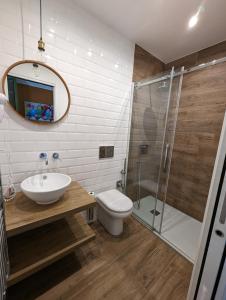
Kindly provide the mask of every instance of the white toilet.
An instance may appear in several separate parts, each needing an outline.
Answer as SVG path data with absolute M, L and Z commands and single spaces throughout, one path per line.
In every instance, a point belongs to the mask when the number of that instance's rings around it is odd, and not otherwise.
M 96 197 L 97 203 L 97 217 L 100 222 L 110 234 L 116 236 L 120 235 L 123 231 L 123 219 L 131 215 L 133 206 L 132 200 L 117 190 L 113 189 L 98 194 Z

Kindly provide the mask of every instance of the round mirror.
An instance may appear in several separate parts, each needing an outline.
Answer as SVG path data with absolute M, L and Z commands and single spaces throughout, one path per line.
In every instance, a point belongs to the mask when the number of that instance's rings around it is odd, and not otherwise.
M 33 122 L 37 122 L 41 124 L 54 123 L 60 121 L 68 112 L 70 105 L 70 96 L 68 87 L 62 77 L 52 68 L 40 62 L 29 60 L 18 62 L 9 67 L 5 73 L 2 80 L 3 90 L 9 100 L 10 104 L 17 113 L 25 119 Z

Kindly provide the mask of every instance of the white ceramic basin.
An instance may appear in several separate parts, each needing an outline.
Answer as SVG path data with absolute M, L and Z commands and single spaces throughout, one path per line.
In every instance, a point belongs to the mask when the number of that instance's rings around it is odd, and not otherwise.
M 21 184 L 21 188 L 24 194 L 29 198 L 39 204 L 48 204 L 53 203 L 59 200 L 60 198 L 64 193 L 66 189 L 70 184 L 71 182 L 71 178 L 70 176 L 59 173 L 43 173 L 45 174 L 40 174 L 29 177 L 22 182 Z

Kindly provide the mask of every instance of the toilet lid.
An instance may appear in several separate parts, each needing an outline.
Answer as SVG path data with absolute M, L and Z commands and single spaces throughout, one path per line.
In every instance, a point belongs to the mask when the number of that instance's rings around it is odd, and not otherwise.
M 117 190 L 116 189 L 112 189 L 98 194 L 97 196 L 97 200 L 98 200 L 105 206 L 109 209 L 116 212 L 125 212 L 131 210 L 133 206 L 133 204 L 130 198 L 129 198 Z

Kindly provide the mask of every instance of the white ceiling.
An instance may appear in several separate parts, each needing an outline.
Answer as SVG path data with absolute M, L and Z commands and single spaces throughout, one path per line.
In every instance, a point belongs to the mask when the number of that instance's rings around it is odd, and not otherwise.
M 132 0 L 74 0 L 74 2 L 87 11 L 94 15 L 103 22 L 107 24 L 157 57 L 166 63 L 220 42 L 226 39 L 226 0 Z M 188 22 L 191 16 L 195 14 L 199 8 L 202 5 L 198 24 L 192 30 L 188 28 Z

